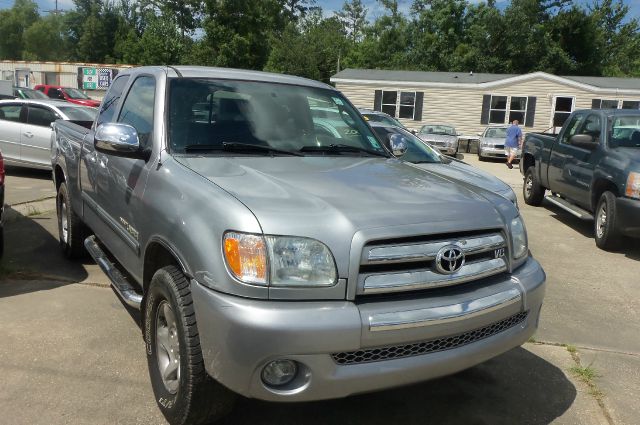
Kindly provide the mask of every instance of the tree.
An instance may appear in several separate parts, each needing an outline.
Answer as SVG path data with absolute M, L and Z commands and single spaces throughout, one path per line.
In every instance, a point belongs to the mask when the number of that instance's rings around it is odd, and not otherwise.
M 335 13 L 343 25 L 344 28 L 354 44 L 361 40 L 363 36 L 363 30 L 367 23 L 366 17 L 367 13 L 367 9 L 363 5 L 361 0 L 345 0 L 341 11 Z
M 24 45 L 24 51 L 22 55 L 24 59 L 29 60 L 52 61 L 60 61 L 69 59 L 67 52 L 64 47 L 61 30 L 62 30 L 62 18 L 55 14 L 51 14 L 37 21 L 27 28 L 23 35 Z
M 22 60 L 24 48 L 24 34 L 28 27 L 39 20 L 38 7 L 36 3 L 31 0 L 16 0 L 12 8 L 7 10 L 0 11 L 0 47 L 0 59 Z

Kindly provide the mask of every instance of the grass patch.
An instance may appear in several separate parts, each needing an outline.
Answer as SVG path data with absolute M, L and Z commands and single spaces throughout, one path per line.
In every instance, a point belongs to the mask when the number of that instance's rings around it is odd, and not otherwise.
M 577 350 L 575 346 L 568 344 L 564 346 L 565 347 L 569 353 L 573 354 L 577 352 Z
M 598 375 L 594 368 L 590 366 L 585 367 L 577 366 L 573 366 L 570 370 L 574 375 L 586 383 L 592 382 Z
M 535 343 L 537 342 L 534 336 L 531 336 L 528 340 L 527 342 L 531 343 Z
M 42 210 L 41 212 L 38 208 L 31 205 L 29 205 L 27 206 L 26 215 L 29 217 L 38 215 L 42 214 Z

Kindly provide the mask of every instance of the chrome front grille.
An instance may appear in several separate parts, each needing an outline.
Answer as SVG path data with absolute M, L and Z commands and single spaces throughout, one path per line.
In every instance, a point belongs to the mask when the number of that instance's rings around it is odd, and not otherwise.
M 502 232 L 491 232 L 484 234 L 459 235 L 437 238 L 432 240 L 385 244 L 378 242 L 366 245 L 363 250 L 361 257 L 358 286 L 358 295 L 418 290 L 453 285 L 480 279 L 504 272 L 508 269 L 507 243 Z M 437 267 L 438 253 L 449 247 L 457 247 L 464 255 L 465 261 L 459 269 L 452 273 L 445 273 Z
M 335 353 L 331 355 L 335 362 L 340 365 L 350 365 L 380 361 L 415 356 L 457 348 L 495 335 L 522 323 L 526 318 L 529 312 L 521 312 L 495 323 L 470 331 L 456 335 L 415 343 L 402 345 L 373 348 L 350 352 Z

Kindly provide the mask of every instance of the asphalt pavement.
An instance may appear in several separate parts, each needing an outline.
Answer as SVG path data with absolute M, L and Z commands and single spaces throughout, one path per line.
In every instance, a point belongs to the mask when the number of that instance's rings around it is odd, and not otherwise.
M 465 161 L 496 174 L 516 189 L 528 231 L 531 251 L 546 269 L 548 286 L 540 324 L 535 340 L 483 364 L 452 376 L 399 389 L 317 403 L 277 404 L 239 398 L 233 412 L 222 424 L 314 425 L 319 424 L 549 424 L 636 424 L 640 415 L 640 287 L 640 244 L 630 244 L 617 254 L 597 250 L 589 225 L 550 205 L 535 208 L 524 205 L 521 195 L 522 179 L 517 169 L 510 170 L 500 161 L 478 162 L 475 156 L 466 154 Z M 54 195 L 52 183 L 38 173 L 8 171 L 6 203 L 11 204 L 11 219 L 5 225 L 6 250 L 0 269 L 0 324 L 0 372 L 4 379 L 0 391 L 0 423 L 21 424 L 153 424 L 164 423 L 153 399 L 137 312 L 127 309 L 110 288 L 104 275 L 89 261 L 77 263 L 64 260 L 57 247 L 57 221 L 52 200 L 40 200 Z M 36 207 L 24 208 L 25 203 Z

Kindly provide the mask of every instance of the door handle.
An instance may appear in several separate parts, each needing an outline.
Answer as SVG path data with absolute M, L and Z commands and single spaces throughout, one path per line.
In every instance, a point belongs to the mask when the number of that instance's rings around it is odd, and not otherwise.
M 24 135 L 25 136 L 29 138 L 32 138 L 33 137 L 33 133 L 29 132 L 25 132 Z

